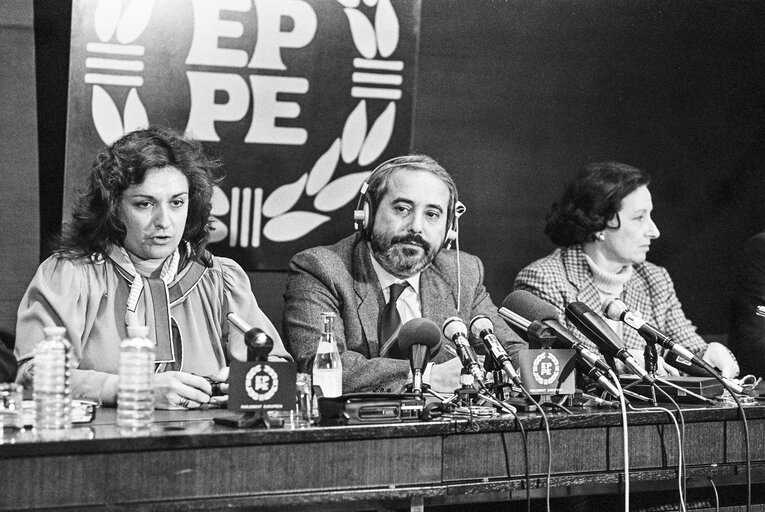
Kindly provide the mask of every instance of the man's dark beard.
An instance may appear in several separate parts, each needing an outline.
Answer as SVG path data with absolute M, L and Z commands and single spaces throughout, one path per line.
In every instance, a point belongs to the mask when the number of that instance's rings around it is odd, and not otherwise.
M 411 234 L 393 237 L 388 244 L 381 235 L 373 233 L 370 241 L 373 252 L 377 260 L 385 270 L 398 277 L 409 277 L 421 271 L 429 265 L 436 256 L 437 251 L 431 251 L 431 245 L 418 234 Z M 424 252 L 421 257 L 416 249 L 400 245 L 406 243 L 421 246 Z

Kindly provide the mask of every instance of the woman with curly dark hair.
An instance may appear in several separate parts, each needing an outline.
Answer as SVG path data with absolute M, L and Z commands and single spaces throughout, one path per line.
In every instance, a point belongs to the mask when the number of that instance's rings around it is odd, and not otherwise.
M 706 343 L 696 332 L 696 328 L 685 316 L 667 270 L 645 261 L 651 242 L 659 237 L 659 231 L 651 216 L 653 205 L 649 189 L 650 177 L 642 170 L 618 162 L 604 162 L 589 165 L 568 185 L 560 201 L 553 205 L 548 215 L 545 233 L 559 248 L 549 255 L 532 263 L 520 271 L 515 281 L 515 288 L 530 291 L 558 308 L 561 320 L 594 352 L 598 349 L 565 318 L 565 307 L 572 302 L 583 302 L 597 312 L 602 311 L 604 302 L 616 297 L 624 301 L 629 309 L 691 351 L 722 371 L 726 377 L 735 377 L 739 371 L 737 362 L 730 351 L 720 343 Z M 636 360 L 641 360 L 645 343 L 635 329 L 622 329 L 622 324 L 609 321 L 612 327 L 623 339 L 628 349 L 639 351 Z
M 126 337 L 128 325 L 147 325 L 156 344 L 155 405 L 160 408 L 197 407 L 211 400 L 211 383 L 227 380 L 229 357 L 247 358 L 242 333 L 228 327 L 226 313 L 235 311 L 250 324 L 261 328 L 274 339 L 273 357 L 290 359 L 275 328 L 258 306 L 242 267 L 230 259 L 214 257 L 206 250 L 211 199 L 219 164 L 206 157 L 199 143 L 168 129 L 150 128 L 129 133 L 99 152 L 92 166 L 86 189 L 75 204 L 72 221 L 66 225 L 55 253 L 41 264 L 21 303 L 18 311 L 16 353 L 19 363 L 18 381 L 31 381 L 33 348 L 43 337 L 44 326 L 64 326 L 77 364 L 71 375 L 73 398 L 92 399 L 111 406 L 116 403 L 119 342 Z

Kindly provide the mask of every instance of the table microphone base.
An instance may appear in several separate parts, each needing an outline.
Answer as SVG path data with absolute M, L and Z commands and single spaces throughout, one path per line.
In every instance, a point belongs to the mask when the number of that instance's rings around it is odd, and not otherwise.
M 282 428 L 284 425 L 284 420 L 280 418 L 271 418 L 261 413 L 247 412 L 240 416 L 230 417 L 217 417 L 213 419 L 214 423 L 224 426 L 239 428 L 269 429 L 274 428 Z

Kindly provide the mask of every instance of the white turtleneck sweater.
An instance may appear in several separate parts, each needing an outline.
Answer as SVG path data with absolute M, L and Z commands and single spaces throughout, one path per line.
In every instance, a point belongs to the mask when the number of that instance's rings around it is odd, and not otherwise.
M 593 283 L 599 294 L 601 302 L 599 310 L 602 310 L 603 305 L 608 299 L 615 298 L 622 298 L 625 283 L 633 276 L 633 267 L 630 265 L 625 266 L 617 273 L 610 272 L 597 265 L 587 254 L 583 254 L 593 276 Z M 605 319 L 609 326 L 621 337 L 623 333 L 623 323 Z

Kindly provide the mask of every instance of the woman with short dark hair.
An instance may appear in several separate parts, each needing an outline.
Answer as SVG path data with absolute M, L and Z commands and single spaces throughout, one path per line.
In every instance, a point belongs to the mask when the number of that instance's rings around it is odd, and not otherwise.
M 559 248 L 549 255 L 532 263 L 520 271 L 515 281 L 515 289 L 528 290 L 557 307 L 562 321 L 592 350 L 597 350 L 594 344 L 582 335 L 565 317 L 565 307 L 572 302 L 582 302 L 597 312 L 601 312 L 605 302 L 614 297 L 622 299 L 629 309 L 691 351 L 722 371 L 726 377 L 735 377 L 739 371 L 737 361 L 726 347 L 718 343 L 706 343 L 696 332 L 695 326 L 685 317 L 667 270 L 646 261 L 651 242 L 659 237 L 659 231 L 651 216 L 653 205 L 649 189 L 650 177 L 645 171 L 615 161 L 590 164 L 568 185 L 560 201 L 553 205 L 548 215 L 545 232 Z M 634 329 L 622 329 L 621 323 L 611 322 L 611 326 L 623 339 L 627 348 L 641 351 L 646 344 Z
M 41 264 L 19 306 L 16 334 L 16 355 L 19 361 L 18 381 L 31 384 L 34 346 L 43 338 L 43 327 L 65 326 L 76 366 L 71 375 L 73 398 L 96 400 L 110 406 L 116 402 L 119 344 L 127 335 L 127 325 L 147 325 L 156 346 L 155 403 L 159 408 L 196 407 L 209 401 L 213 383 L 227 380 L 229 358 L 246 359 L 243 334 L 229 327 L 226 317 L 230 311 L 239 314 L 246 322 L 265 331 L 274 341 L 273 357 L 291 359 L 273 325 L 258 307 L 246 274 L 232 259 L 214 257 L 206 250 L 212 193 L 220 164 L 207 158 L 199 143 L 168 129 L 150 128 L 129 133 L 98 153 L 90 172 L 87 188 L 76 202 L 72 220 L 65 228 L 56 252 Z

